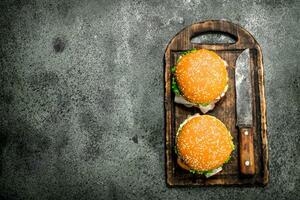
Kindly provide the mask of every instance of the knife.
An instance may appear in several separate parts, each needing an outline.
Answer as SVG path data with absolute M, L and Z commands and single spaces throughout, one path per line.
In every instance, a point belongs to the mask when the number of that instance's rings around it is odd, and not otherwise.
M 251 77 L 250 58 L 250 54 L 249 49 L 245 49 L 239 56 L 236 61 L 235 76 L 236 100 L 236 118 L 237 116 L 236 124 L 239 130 L 239 146 L 240 166 L 240 170 L 243 175 L 255 175 L 254 147 L 253 149 L 253 117 L 252 96 Z

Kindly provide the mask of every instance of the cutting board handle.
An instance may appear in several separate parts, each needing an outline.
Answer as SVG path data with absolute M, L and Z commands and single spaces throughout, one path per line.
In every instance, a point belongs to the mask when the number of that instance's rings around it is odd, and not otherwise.
M 198 35 L 198 33 L 190 39 L 191 41 L 191 43 L 206 44 L 210 45 L 219 44 L 233 44 L 237 42 L 237 38 L 234 36 L 225 32 L 217 31 L 207 31 L 209 32 L 199 33 Z
M 240 26 L 225 20 L 210 20 L 202 22 L 193 24 L 187 27 L 180 32 L 176 38 L 178 46 L 174 48 L 179 49 L 203 48 L 209 49 L 218 50 L 241 49 L 251 48 L 257 44 L 254 38 L 250 33 Z M 230 36 L 237 41 L 234 43 L 207 44 L 195 43 L 191 42 L 192 38 L 202 35 L 206 33 L 215 33 L 213 32 L 219 33 L 223 33 Z M 190 40 L 186 40 L 187 37 Z M 172 43 L 176 41 L 171 41 Z
M 233 43 L 227 43 L 230 44 L 239 43 L 239 36 L 233 24 L 231 23 L 220 23 L 220 21 L 211 21 L 208 23 L 202 23 L 197 26 L 192 26 L 189 37 L 191 43 L 192 41 L 192 39 L 198 36 L 204 35 L 208 33 L 217 33 L 222 34 L 226 36 L 228 36 L 235 40 L 235 42 Z M 226 43 L 219 43 L 222 44 L 228 44 Z

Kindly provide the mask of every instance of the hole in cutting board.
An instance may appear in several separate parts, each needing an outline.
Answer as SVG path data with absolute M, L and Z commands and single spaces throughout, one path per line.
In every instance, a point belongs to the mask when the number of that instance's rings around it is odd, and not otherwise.
M 191 38 L 191 43 L 206 44 L 233 44 L 237 42 L 237 38 L 234 36 L 227 33 L 221 32 L 205 32 L 198 35 L 197 35 Z

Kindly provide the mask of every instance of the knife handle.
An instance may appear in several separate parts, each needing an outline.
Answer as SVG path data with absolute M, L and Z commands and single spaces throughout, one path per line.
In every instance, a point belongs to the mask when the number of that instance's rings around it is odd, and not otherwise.
M 240 170 L 243 175 L 254 175 L 255 173 L 255 166 L 254 155 L 253 136 L 253 128 L 239 128 L 239 145 L 240 165 Z

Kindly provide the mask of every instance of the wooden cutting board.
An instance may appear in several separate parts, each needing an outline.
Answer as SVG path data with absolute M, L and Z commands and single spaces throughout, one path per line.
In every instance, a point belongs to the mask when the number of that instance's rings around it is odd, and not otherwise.
M 268 163 L 267 126 L 266 125 L 266 108 L 264 88 L 264 72 L 261 48 L 252 35 L 242 27 L 227 21 L 221 20 L 211 20 L 190 25 L 175 35 L 168 45 L 165 52 L 165 123 L 166 181 L 169 186 L 197 186 L 220 185 L 267 185 L 269 176 Z M 208 112 L 207 114 L 215 116 L 223 122 L 231 132 L 236 148 L 229 163 L 225 164 L 221 173 L 209 178 L 205 178 L 200 175 L 190 173 L 180 168 L 176 162 L 177 156 L 174 151 L 175 137 L 178 127 L 188 116 L 197 113 L 201 113 L 198 108 L 187 108 L 182 105 L 174 103 L 174 94 L 171 90 L 171 79 L 172 81 L 171 67 L 175 65 L 180 52 L 188 50 L 193 48 L 213 50 L 229 63 L 228 71 L 229 79 L 228 83 L 229 87 L 225 97 L 220 100 L 216 105 L 213 111 Z M 236 126 L 236 103 L 234 78 L 235 74 L 235 62 L 240 53 L 247 48 L 250 48 L 251 63 L 252 68 L 251 70 L 253 93 L 254 127 L 254 138 L 255 176 L 243 177 L 240 172 L 239 161 L 239 145 L 238 130 Z M 191 43 L 192 38 L 209 33 L 222 33 L 230 36 L 236 40 L 236 43 L 214 44 L 207 44 Z

